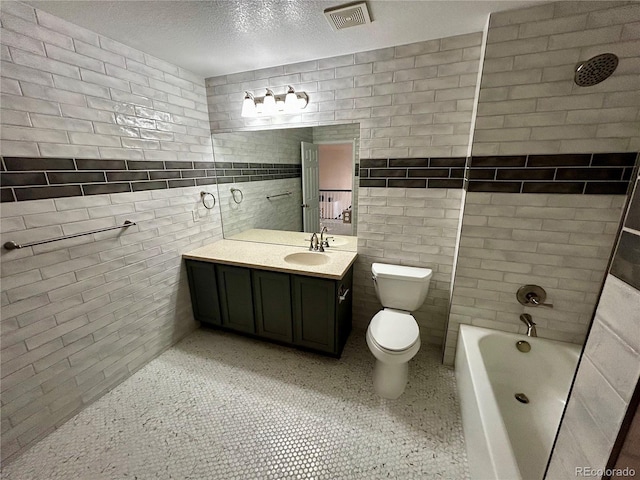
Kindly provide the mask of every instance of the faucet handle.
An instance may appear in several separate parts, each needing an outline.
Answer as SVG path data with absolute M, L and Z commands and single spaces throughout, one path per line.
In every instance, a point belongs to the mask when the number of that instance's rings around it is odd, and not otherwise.
M 310 238 L 310 242 L 309 251 L 313 251 L 318 249 L 318 242 L 319 244 L 317 233 L 314 232 L 311 236 Z M 315 246 L 314 243 L 314 238 L 315 240 Z
M 545 303 L 546 297 L 546 291 L 541 287 L 537 285 L 524 285 L 517 290 L 516 297 L 519 303 L 526 306 L 541 306 L 549 308 L 553 308 L 552 304 Z
M 532 292 L 529 292 L 526 296 L 529 302 L 535 306 L 541 306 L 549 308 L 553 308 L 553 304 L 545 303 L 541 302 L 539 296 Z

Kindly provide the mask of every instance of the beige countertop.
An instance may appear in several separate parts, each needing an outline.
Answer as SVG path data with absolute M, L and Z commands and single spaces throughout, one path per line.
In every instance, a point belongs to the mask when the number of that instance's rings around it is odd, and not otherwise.
M 230 237 L 227 239 L 266 243 L 305 247 L 309 246 L 310 233 L 306 232 L 299 232 L 275 230 L 263 229 L 249 229 Z M 333 235 L 329 231 L 328 235 L 329 249 L 345 250 L 357 252 L 357 236 Z
M 300 247 L 225 239 L 199 248 L 183 254 L 183 258 L 267 270 L 317 277 L 333 279 L 342 279 L 357 257 L 357 252 L 332 249 L 326 249 L 324 253 L 313 253 L 317 255 L 323 255 L 326 263 L 319 265 L 300 265 L 286 261 L 285 257 L 291 254 L 304 252 L 309 253 L 308 247 Z

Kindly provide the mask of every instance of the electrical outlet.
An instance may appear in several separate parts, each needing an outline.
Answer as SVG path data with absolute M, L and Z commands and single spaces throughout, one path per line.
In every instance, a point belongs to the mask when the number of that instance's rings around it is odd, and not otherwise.
M 200 220 L 200 216 L 197 210 L 193 210 L 195 211 L 192 211 L 193 220 L 194 222 L 198 222 Z

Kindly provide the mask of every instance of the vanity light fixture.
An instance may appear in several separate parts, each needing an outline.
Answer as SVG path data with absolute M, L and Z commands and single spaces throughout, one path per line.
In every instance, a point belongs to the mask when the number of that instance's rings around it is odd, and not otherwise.
M 304 92 L 296 92 L 292 86 L 288 86 L 285 94 L 276 94 L 270 89 L 266 89 L 266 94 L 262 97 L 256 97 L 248 91 L 245 94 L 242 106 L 241 117 L 268 116 L 282 113 L 287 114 L 296 113 L 304 109 L 308 104 L 309 100 L 308 95 Z

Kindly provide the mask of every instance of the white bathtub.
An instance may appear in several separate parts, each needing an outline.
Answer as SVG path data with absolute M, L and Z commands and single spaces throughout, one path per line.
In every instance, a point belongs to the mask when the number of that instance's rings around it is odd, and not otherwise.
M 460 325 L 455 364 L 458 391 L 460 399 L 463 426 L 471 476 L 473 480 L 505 479 L 512 480 L 542 480 L 544 472 L 581 350 L 577 345 L 465 325 Z M 521 352 L 515 347 L 518 340 L 524 340 L 530 343 L 532 349 L 527 353 Z M 531 402 L 525 405 L 514 398 L 515 393 L 525 393 Z

